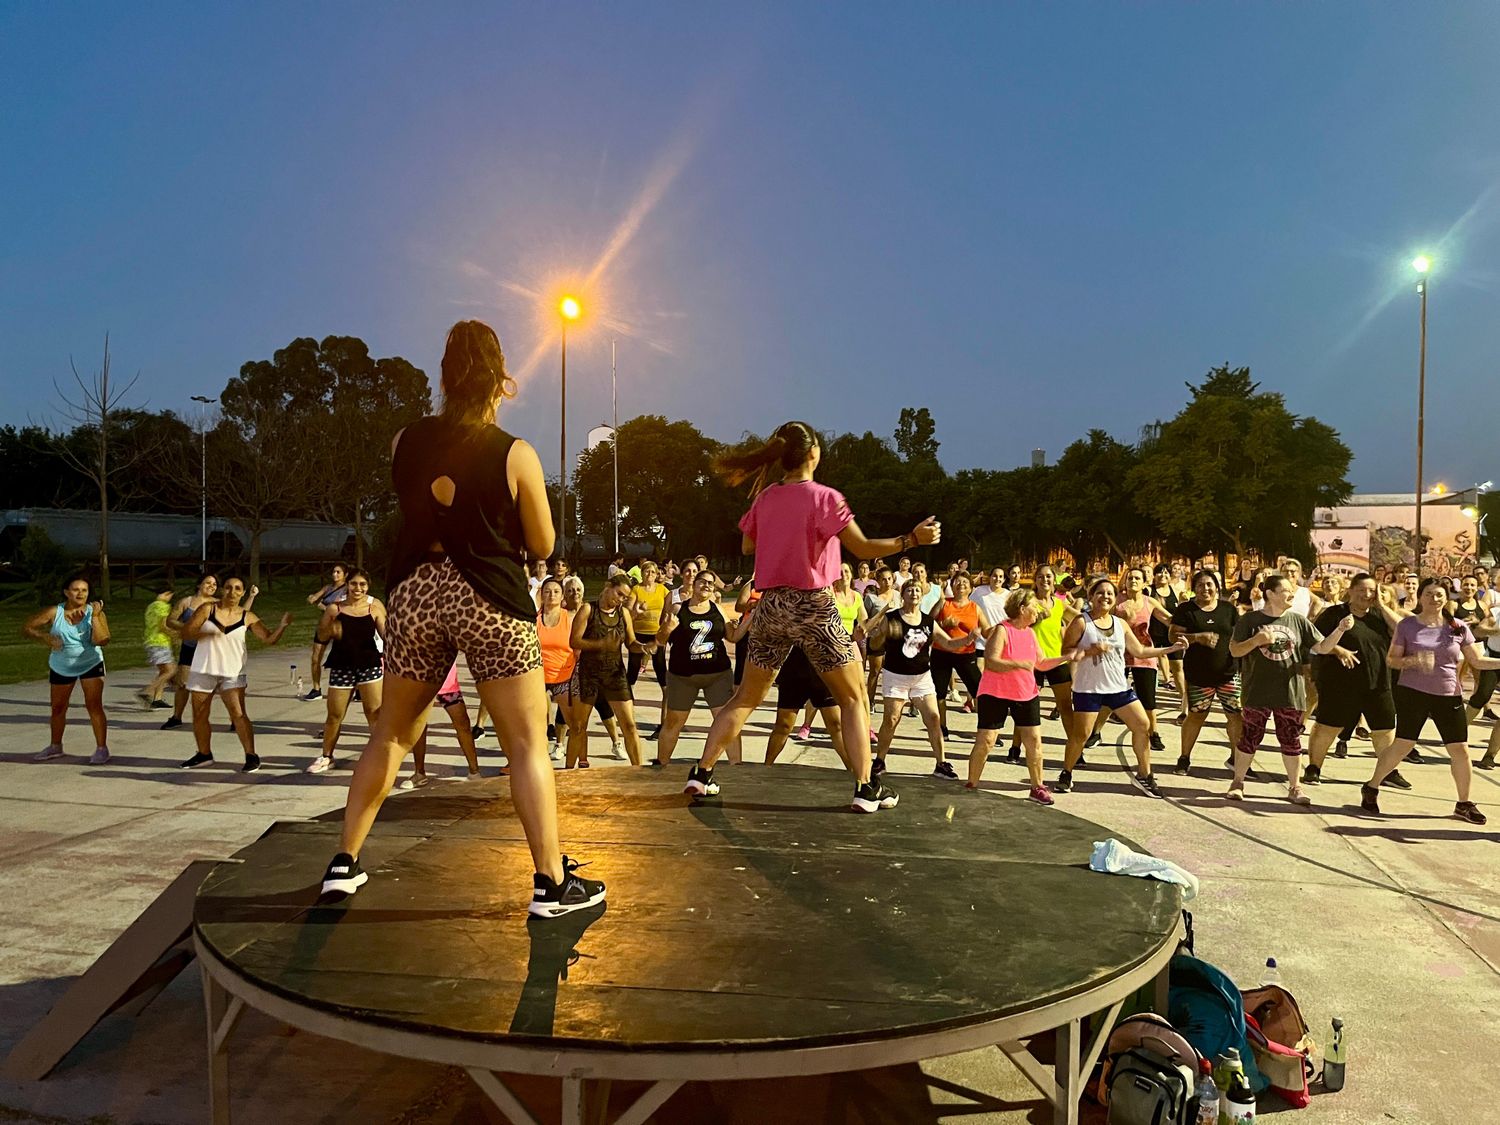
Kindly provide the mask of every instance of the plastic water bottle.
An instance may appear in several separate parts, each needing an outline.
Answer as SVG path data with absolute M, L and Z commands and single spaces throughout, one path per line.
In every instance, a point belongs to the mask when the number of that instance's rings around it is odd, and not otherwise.
M 299 676 L 296 680 L 295 687 L 295 694 L 298 696 L 305 694 L 304 689 L 304 682 L 303 678 Z
M 1328 1092 L 1336 1092 L 1344 1089 L 1347 1057 L 1347 1049 L 1344 1037 L 1344 1025 L 1341 1018 L 1335 1016 L 1332 1020 L 1332 1033 L 1329 1047 L 1325 1055 L 1323 1071 L 1323 1085 Z
M 1265 967 L 1259 985 L 1263 987 L 1274 985 L 1281 986 L 1281 978 L 1276 960 L 1273 956 L 1266 960 Z
M 1217 1125 L 1219 1118 L 1219 1109 L 1220 1095 L 1212 1076 L 1211 1065 L 1206 1058 L 1200 1061 L 1200 1073 L 1196 1088 L 1196 1110 L 1191 1125 Z
M 290 685 L 296 683 L 297 679 L 297 665 L 292 663 L 289 667 L 289 675 L 288 684 Z

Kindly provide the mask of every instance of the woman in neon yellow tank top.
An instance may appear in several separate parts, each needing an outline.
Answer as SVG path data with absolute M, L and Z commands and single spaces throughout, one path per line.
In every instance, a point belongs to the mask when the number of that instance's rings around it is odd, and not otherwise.
M 1063 632 L 1081 612 L 1068 600 L 1056 594 L 1056 576 L 1052 565 L 1042 565 L 1034 574 L 1033 591 L 1038 600 L 1038 615 L 1032 627 L 1043 659 L 1058 658 L 1061 654 Z M 1069 730 L 1073 714 L 1070 665 L 1064 663 L 1047 671 L 1036 671 L 1035 676 L 1038 688 L 1050 685 L 1064 730 Z M 1020 761 L 1020 747 L 1012 746 L 1011 757 Z
M 642 562 L 640 581 L 632 590 L 628 607 L 636 635 L 644 646 L 642 652 L 630 654 L 627 665 L 627 681 L 633 686 L 637 681 L 643 664 L 649 653 L 654 674 L 660 687 L 665 689 L 666 679 L 665 649 L 655 641 L 670 592 L 666 585 L 658 581 L 659 571 L 655 562 Z M 656 727 L 642 732 L 642 737 L 649 740 L 659 736 L 660 716 Z

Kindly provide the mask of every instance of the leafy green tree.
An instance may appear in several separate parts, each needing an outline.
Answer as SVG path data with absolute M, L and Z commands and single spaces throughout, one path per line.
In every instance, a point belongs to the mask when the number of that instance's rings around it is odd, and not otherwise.
M 910 465 L 926 463 L 933 465 L 938 465 L 937 451 L 940 445 L 935 436 L 935 423 L 927 407 L 916 408 L 906 407 L 901 409 L 894 437 L 897 451 L 903 461 Z
M 1142 509 L 1170 541 L 1193 544 L 1195 550 L 1233 551 L 1243 558 L 1249 547 L 1257 547 L 1268 558 L 1284 552 L 1309 560 L 1312 553 L 1309 533 L 1314 507 L 1341 504 L 1352 491 L 1346 476 L 1352 455 L 1335 430 L 1315 418 L 1298 417 L 1288 410 L 1281 394 L 1261 391 L 1245 367 L 1231 369 L 1227 364 L 1211 370 L 1200 385 L 1188 384 L 1190 402 L 1144 448 L 1138 464 L 1128 473 L 1127 484 Z
M 1127 485 L 1128 476 L 1140 460 L 1136 448 L 1119 442 L 1102 430 L 1092 428 L 1085 437 L 1068 445 L 1054 467 L 1040 505 L 1041 521 L 1054 544 L 1066 547 L 1081 568 L 1097 557 L 1117 556 L 1122 563 L 1128 561 L 1132 553 L 1154 538 L 1154 525 L 1138 508 Z

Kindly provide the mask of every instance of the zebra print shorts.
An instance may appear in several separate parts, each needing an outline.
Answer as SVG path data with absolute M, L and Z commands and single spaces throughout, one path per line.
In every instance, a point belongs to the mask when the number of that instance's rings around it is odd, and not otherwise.
M 764 592 L 754 610 L 748 640 L 748 661 L 763 669 L 778 670 L 794 646 L 801 648 L 816 672 L 828 672 L 859 659 L 852 637 L 843 625 L 831 588 L 807 590 L 789 587 L 775 587 Z

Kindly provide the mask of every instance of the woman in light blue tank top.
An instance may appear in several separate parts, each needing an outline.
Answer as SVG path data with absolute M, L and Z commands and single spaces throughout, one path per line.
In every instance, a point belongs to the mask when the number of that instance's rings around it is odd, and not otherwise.
M 97 746 L 90 764 L 103 765 L 110 759 L 107 747 L 107 721 L 103 707 L 104 659 L 102 648 L 110 639 L 109 629 L 102 602 L 89 602 L 90 586 L 87 579 L 79 575 L 64 584 L 62 603 L 35 613 L 23 626 L 25 635 L 50 649 L 48 658 L 51 712 L 49 744 L 33 758 L 36 762 L 63 757 L 62 743 L 73 686 L 80 683 Z

